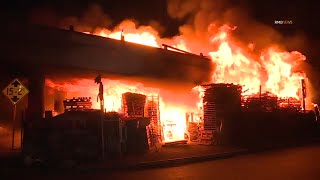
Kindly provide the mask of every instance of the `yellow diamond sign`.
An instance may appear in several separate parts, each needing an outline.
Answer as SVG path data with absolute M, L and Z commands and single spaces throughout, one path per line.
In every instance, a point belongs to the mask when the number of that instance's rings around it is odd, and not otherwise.
M 17 79 L 15 79 L 2 91 L 4 95 L 8 97 L 8 98 L 14 105 L 18 103 L 23 97 L 29 93 L 28 89 Z

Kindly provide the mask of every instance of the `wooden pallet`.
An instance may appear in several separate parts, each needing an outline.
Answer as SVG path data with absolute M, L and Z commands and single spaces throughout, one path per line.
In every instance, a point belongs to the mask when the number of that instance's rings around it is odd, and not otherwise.
M 65 111 L 80 110 L 85 109 L 91 109 L 92 107 L 91 97 L 82 97 L 78 98 L 66 99 L 63 101 L 64 105 Z

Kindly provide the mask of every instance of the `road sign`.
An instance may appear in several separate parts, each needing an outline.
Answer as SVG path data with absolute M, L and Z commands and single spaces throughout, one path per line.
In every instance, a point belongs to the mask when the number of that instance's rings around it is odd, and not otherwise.
M 16 105 L 23 97 L 29 93 L 28 89 L 17 79 L 14 79 L 3 91 L 4 95 L 6 95 L 13 104 Z

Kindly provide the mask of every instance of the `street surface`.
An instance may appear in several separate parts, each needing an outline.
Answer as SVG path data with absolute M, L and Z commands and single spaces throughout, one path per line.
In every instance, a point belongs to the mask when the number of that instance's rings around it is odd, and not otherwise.
M 139 179 L 144 180 L 150 180 L 187 179 L 193 179 L 197 180 L 208 179 L 208 180 L 215 179 L 219 180 L 223 179 L 232 180 L 242 179 L 249 180 L 311 180 L 320 180 L 320 145 L 314 145 L 312 146 L 308 146 L 282 150 L 272 151 L 261 153 L 240 156 L 232 158 L 198 163 L 184 165 L 177 167 L 173 167 L 154 169 L 149 169 L 132 171 L 112 172 L 101 172 L 76 174 L 48 176 L 43 174 L 28 178 L 29 179 L 50 179 L 69 180 L 73 179 L 82 180 L 92 179 L 97 180 L 109 180 L 107 179 L 116 180 L 126 179 L 131 180 Z

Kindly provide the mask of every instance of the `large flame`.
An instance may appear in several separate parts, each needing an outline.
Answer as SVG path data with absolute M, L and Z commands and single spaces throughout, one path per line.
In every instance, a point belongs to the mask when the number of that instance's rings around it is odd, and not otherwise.
M 197 97 L 188 96 L 190 94 L 184 95 L 189 97 L 185 98 L 181 101 L 176 101 L 176 93 L 165 92 L 165 90 L 154 88 L 144 87 L 144 85 L 140 83 L 127 82 L 115 80 L 103 79 L 102 81 L 104 85 L 104 99 L 105 107 L 106 111 L 122 112 L 122 94 L 128 92 L 143 94 L 147 96 L 159 96 L 160 113 L 161 113 L 160 119 L 163 129 L 162 129 L 165 143 L 166 142 L 184 139 L 184 136 L 186 128 L 186 112 L 196 112 L 198 111 L 196 103 L 197 101 Z M 97 99 L 98 89 L 98 85 L 95 84 L 93 80 L 89 79 L 75 79 L 68 82 L 62 81 L 54 81 L 46 78 L 46 85 L 56 90 L 66 92 L 65 98 L 82 97 L 91 97 L 92 99 L 94 109 L 100 109 L 100 104 Z
M 260 84 L 264 91 L 268 91 L 280 97 L 293 97 L 298 98 L 298 96 L 300 85 L 300 79 L 305 77 L 302 73 L 294 73 L 293 70 L 298 63 L 306 59 L 304 55 L 297 51 L 289 52 L 280 49 L 275 46 L 266 47 L 261 53 L 253 53 L 254 47 L 254 43 L 252 43 L 245 45 L 236 42 L 231 37 L 231 33 L 237 28 L 224 25 L 221 27 L 214 34 L 210 34 L 208 41 L 212 47 L 195 47 L 191 44 L 187 44 L 183 35 L 177 36 L 170 39 L 161 39 L 156 31 L 152 27 L 144 26 L 137 27 L 133 21 L 125 20 L 116 27 L 113 31 L 106 29 L 98 29 L 92 34 L 120 40 L 123 34 L 125 41 L 156 47 L 161 47 L 162 44 L 167 44 L 185 51 L 197 53 L 203 51 L 208 51 L 203 53 L 208 55 L 217 66 L 212 78 L 212 82 L 219 83 L 232 83 L 244 85 L 247 93 L 254 93 L 259 91 Z M 213 25 L 208 26 L 213 28 Z
M 296 73 L 292 71 L 298 63 L 306 59 L 301 53 L 296 51 L 288 52 L 275 46 L 265 47 L 262 51 L 257 53 L 254 48 L 254 43 L 246 44 L 242 44 L 236 41 L 232 37 L 232 33 L 237 27 L 223 26 L 213 33 L 207 41 L 207 45 L 199 46 L 199 42 L 191 42 L 182 35 L 177 36 L 170 39 L 162 39 L 152 27 L 144 26 L 137 27 L 133 21 L 125 20 L 112 30 L 101 28 L 96 30 L 91 34 L 120 40 L 122 35 L 125 41 L 161 48 L 162 43 L 187 51 L 195 53 L 201 52 L 209 57 L 217 65 L 212 77 L 212 83 L 232 83 L 244 85 L 244 89 L 247 94 L 257 93 L 261 85 L 263 91 L 268 91 L 280 97 L 288 97 L 299 98 L 300 79 L 305 77 L 302 73 Z M 171 141 L 184 139 L 184 134 L 186 131 L 186 112 L 194 112 L 202 108 L 201 98 L 203 94 L 201 87 L 196 87 L 192 89 L 198 92 L 199 96 L 187 100 L 194 102 L 193 105 L 185 105 L 186 99 L 182 99 L 173 102 L 169 100 L 175 96 L 173 92 L 170 97 L 163 98 L 162 93 L 163 89 L 143 87 L 144 84 L 115 81 L 104 79 L 105 91 L 104 95 L 105 99 L 105 106 L 107 111 L 121 111 L 121 94 L 127 92 L 134 92 L 149 95 L 160 95 L 160 102 L 161 124 L 168 129 L 164 129 L 164 137 L 165 141 Z M 71 84 L 67 84 L 59 83 L 48 80 L 47 83 L 50 87 L 58 88 L 62 88 L 68 93 L 67 97 L 78 96 L 89 96 L 95 99 L 97 94 L 97 88 L 92 80 L 84 79 L 79 79 Z M 98 102 L 94 104 L 94 108 L 99 108 Z M 168 132 L 173 133 L 171 137 L 167 136 Z
M 228 29 L 222 28 L 219 34 L 212 37 L 212 42 L 220 41 L 217 51 L 209 52 L 211 59 L 218 65 L 212 79 L 215 82 L 235 83 L 244 85 L 247 93 L 250 94 L 258 92 L 261 84 L 264 91 L 268 91 L 280 97 L 293 97 L 298 98 L 298 95 L 300 87 L 300 80 L 305 77 L 303 73 L 294 73 L 293 70 L 298 63 L 307 59 L 298 51 L 288 52 L 281 50 L 274 46 L 267 47 L 258 57 L 255 57 L 253 53 L 250 54 L 254 47 L 253 42 L 246 47 L 242 47 L 228 39 Z

